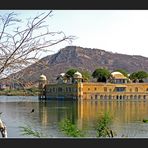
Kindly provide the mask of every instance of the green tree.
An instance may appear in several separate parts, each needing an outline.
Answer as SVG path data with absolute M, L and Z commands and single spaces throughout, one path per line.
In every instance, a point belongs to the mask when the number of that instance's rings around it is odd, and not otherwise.
M 74 73 L 78 71 L 77 69 L 71 68 L 73 69 L 69 69 L 66 73 L 66 77 L 68 80 L 72 79 L 72 83 L 74 81 L 73 77 Z
M 103 68 L 99 68 L 95 70 L 92 74 L 93 78 L 96 78 L 97 80 L 97 82 L 106 82 L 110 75 L 110 73 L 107 69 Z
M 129 78 L 133 81 L 131 82 L 135 82 L 134 83 L 138 80 L 137 75 L 137 73 L 136 72 L 132 72 L 134 73 L 130 74 Z
M 71 68 L 73 69 L 69 69 L 66 73 L 68 78 L 73 78 L 74 73 L 78 71 L 77 69 Z
M 144 71 L 138 71 L 136 74 L 138 79 L 140 83 L 144 82 L 144 80 L 142 80 L 148 77 L 148 74 Z
M 82 77 L 83 77 L 83 81 L 89 81 L 91 77 L 91 76 L 90 72 L 86 71 L 81 71 Z
M 137 72 L 133 72 L 129 77 L 134 83 L 138 81 L 141 83 L 145 81 L 142 79 L 144 79 L 148 77 L 148 74 L 144 71 L 139 71 Z

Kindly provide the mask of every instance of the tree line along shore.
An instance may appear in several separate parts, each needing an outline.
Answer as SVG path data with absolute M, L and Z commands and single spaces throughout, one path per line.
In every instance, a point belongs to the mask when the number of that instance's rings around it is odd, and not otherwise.
M 34 88 L 24 89 L 16 89 L 4 90 L 0 90 L 0 95 L 11 96 L 37 96 L 38 94 L 38 88 L 36 88 L 32 87 Z

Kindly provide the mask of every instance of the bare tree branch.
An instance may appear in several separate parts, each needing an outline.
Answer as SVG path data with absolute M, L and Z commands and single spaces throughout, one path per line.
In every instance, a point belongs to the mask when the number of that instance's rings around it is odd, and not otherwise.
M 3 138 L 7 138 L 7 131 L 6 126 L 2 121 L 0 118 L 0 131 Z
M 16 14 L 12 13 L 14 12 L 8 14 L 4 16 L 0 16 L 0 23 L 1 21 L 0 30 L 0 77 L 11 74 L 12 73 L 22 69 L 22 68 L 26 67 L 31 64 L 38 61 L 40 53 L 50 51 L 49 49 L 50 47 L 60 43 L 63 42 L 71 43 L 72 41 L 75 37 L 73 36 L 67 36 L 61 31 L 49 31 L 49 26 L 46 20 L 52 16 L 52 11 L 47 12 L 49 13 L 42 13 L 38 15 L 33 18 L 28 19 L 28 20 L 25 27 L 20 23 L 24 23 L 21 21 L 23 20 L 17 19 Z

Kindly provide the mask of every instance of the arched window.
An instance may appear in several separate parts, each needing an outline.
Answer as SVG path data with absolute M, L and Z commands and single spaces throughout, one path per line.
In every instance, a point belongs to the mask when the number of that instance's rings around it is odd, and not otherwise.
M 103 95 L 102 96 L 101 94 L 100 99 L 103 99 Z
M 113 96 L 109 95 L 109 99 L 112 99 L 112 97 Z
M 107 87 L 104 87 L 104 91 L 107 92 Z
M 104 99 L 107 99 L 108 98 L 106 94 L 104 97 Z
M 58 89 L 58 92 L 62 92 L 62 88 L 60 86 Z
M 125 96 L 124 94 L 123 99 L 126 99 L 126 95 Z
M 69 88 L 69 92 L 73 91 L 72 90 L 70 86 Z
M 135 94 L 134 99 L 137 99 L 137 95 L 136 96 Z
M 136 86 L 135 91 L 136 92 L 138 92 L 138 88 Z

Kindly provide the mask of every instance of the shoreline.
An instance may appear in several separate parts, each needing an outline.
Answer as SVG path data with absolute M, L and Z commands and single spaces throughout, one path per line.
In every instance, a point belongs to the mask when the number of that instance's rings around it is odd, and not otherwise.
M 34 90 L 33 91 L 29 89 L 30 90 L 25 89 L 27 90 L 0 90 L 0 96 L 38 96 L 39 92 Z

